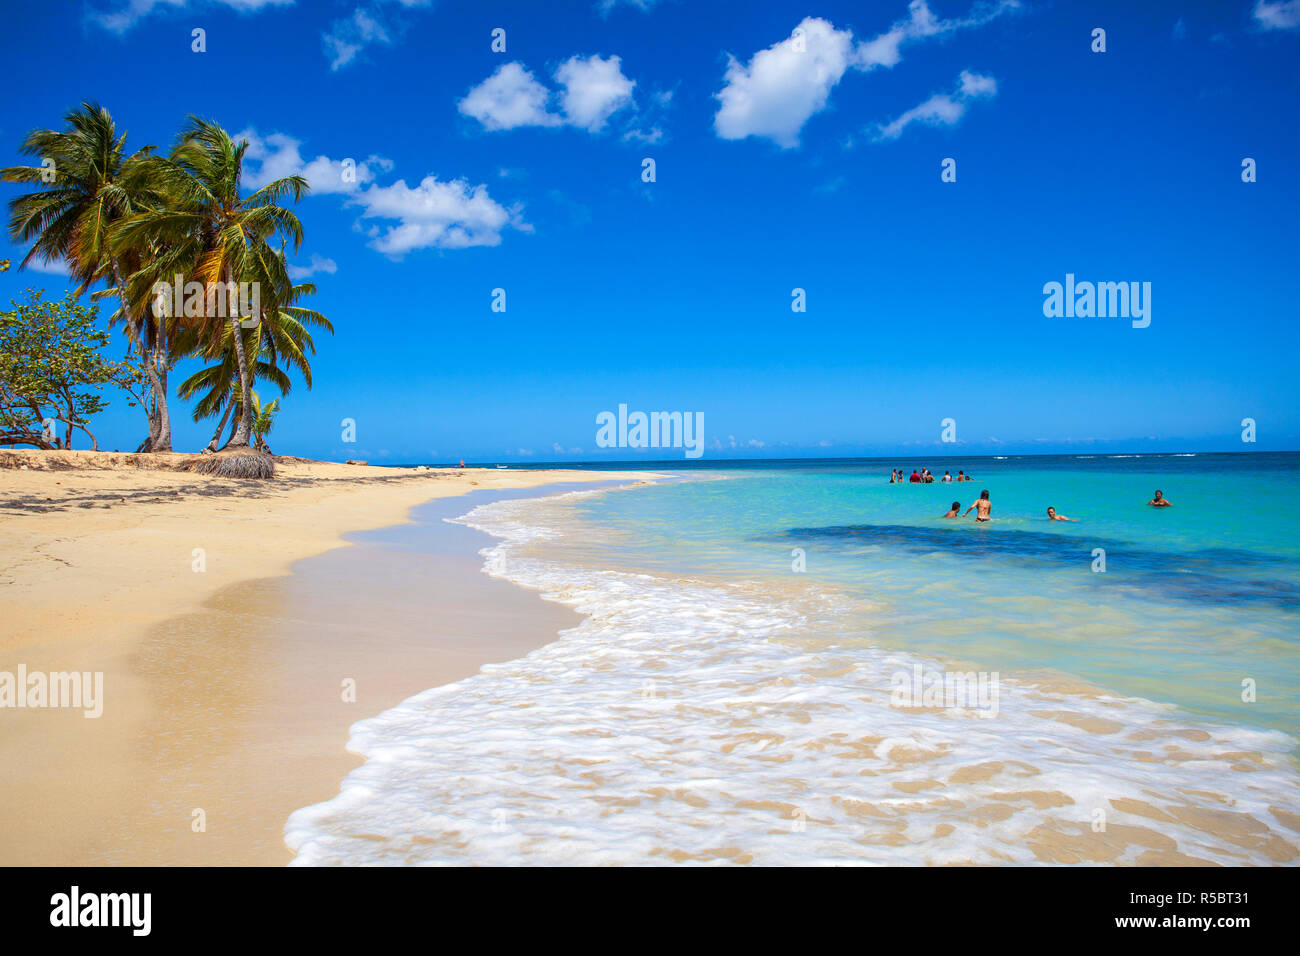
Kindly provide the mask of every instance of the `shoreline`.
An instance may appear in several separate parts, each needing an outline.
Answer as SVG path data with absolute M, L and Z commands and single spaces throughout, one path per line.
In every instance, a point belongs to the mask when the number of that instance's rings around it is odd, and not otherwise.
M 267 839 L 267 807 L 305 792 L 311 795 L 288 810 L 331 796 L 359 757 L 346 751 L 347 726 L 421 690 L 475 673 L 484 663 L 512 658 L 552 639 L 567 619 L 540 597 L 483 575 L 477 554 L 468 570 L 451 554 L 436 555 L 442 594 L 430 603 L 493 608 L 498 635 L 484 644 L 400 640 L 378 627 L 360 643 L 335 633 L 324 656 L 320 635 L 345 615 L 312 622 L 302 608 L 328 605 L 329 593 L 285 603 L 299 563 L 308 558 L 347 569 L 366 544 L 348 537 L 414 527 L 418 506 L 479 491 L 507 492 L 557 484 L 649 480 L 659 473 L 484 469 L 422 470 L 286 460 L 274 480 L 251 483 L 137 466 L 143 455 L 0 452 L 0 458 L 42 456 L 55 467 L 24 469 L 0 462 L 0 582 L 4 587 L 5 625 L 0 634 L 0 672 L 103 672 L 104 714 L 89 720 L 77 709 L 1 709 L 0 761 L 19 769 L 0 785 L 0 864 L 283 864 L 292 857 L 281 836 L 286 810 Z M 358 674 L 356 702 L 339 712 L 336 674 L 330 674 L 328 697 L 313 666 L 323 656 Z M 503 590 L 475 605 L 476 577 Z M 305 694 L 318 706 L 295 709 L 293 701 Z M 234 815 L 215 809 L 229 801 L 243 809 Z M 194 792 L 199 778 L 207 782 L 206 797 Z M 256 739 L 275 740 L 273 747 L 249 746 Z M 239 763 L 255 776 L 239 780 Z M 322 725 L 332 708 L 335 730 Z M 323 795 L 320 774 L 333 775 Z
M 824 598 L 794 583 L 774 591 L 771 579 L 726 580 L 708 573 L 611 564 L 601 557 L 596 532 L 547 509 L 550 498 L 468 522 L 496 537 L 488 572 L 579 610 L 584 621 L 544 647 L 455 687 L 418 695 L 354 729 L 355 746 L 370 758 L 348 777 L 338 798 L 294 813 L 288 831 L 301 865 L 607 865 L 754 863 L 773 865 L 855 864 L 1287 865 L 1297 862 L 1294 766 L 1289 734 L 1250 727 L 1213 726 L 1152 700 L 1118 695 L 1071 680 L 1048 685 L 1029 674 L 1009 675 L 991 715 L 920 699 L 897 702 L 893 678 L 902 666 L 948 672 L 948 660 L 840 638 L 844 618 L 819 621 L 810 606 Z

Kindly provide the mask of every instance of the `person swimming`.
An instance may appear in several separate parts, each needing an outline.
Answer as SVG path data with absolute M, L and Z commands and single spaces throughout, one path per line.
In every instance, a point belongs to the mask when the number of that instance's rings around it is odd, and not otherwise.
M 958 475 L 956 479 L 957 482 L 962 482 L 972 480 L 967 476 L 966 476 L 962 470 L 959 470 Z
M 951 483 L 953 480 L 949 472 L 946 470 L 943 476 L 941 480 L 940 478 L 941 483 Z
M 960 507 L 960 501 L 954 501 L 951 506 L 951 509 L 942 517 L 949 519 L 962 517 L 959 515 Z
M 1154 493 L 1154 497 L 1147 504 L 1154 507 L 1170 507 L 1172 503 L 1163 497 L 1162 491 L 1157 489 Z
M 1076 521 L 1079 519 L 1073 519 L 1062 515 L 1058 515 L 1054 507 L 1049 506 L 1047 509 L 1047 516 L 1050 521 Z
M 971 510 L 977 510 L 976 522 L 986 522 L 991 520 L 991 502 L 989 498 L 989 491 L 986 489 L 981 491 L 979 499 L 971 506 L 966 511 L 963 516 L 969 514 Z

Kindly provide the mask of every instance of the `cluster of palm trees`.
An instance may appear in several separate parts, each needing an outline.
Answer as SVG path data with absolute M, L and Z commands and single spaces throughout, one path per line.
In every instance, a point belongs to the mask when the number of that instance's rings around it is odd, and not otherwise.
M 289 275 L 285 247 L 301 245 L 302 227 L 297 215 L 280 204 L 291 197 L 296 203 L 310 186 L 300 175 L 277 179 L 246 195 L 242 183 L 246 141 L 236 141 L 220 126 L 191 115 L 168 156 L 157 155 L 151 145 L 129 154 L 109 112 L 95 103 L 85 103 L 65 116 L 65 129 L 32 131 L 21 145 L 22 153 L 40 159 L 40 165 L 0 168 L 0 181 L 35 185 L 38 189 L 10 200 L 9 234 L 14 243 L 32 243 L 21 265 L 37 260 L 64 263 L 79 295 L 96 286 L 95 297 L 111 297 L 117 304 L 109 325 L 122 327 L 147 376 L 148 435 L 139 451 L 171 451 L 168 374 L 179 360 L 196 356 L 207 363 L 177 387 L 180 399 L 197 399 L 193 420 L 220 417 L 208 450 L 216 450 L 228 421 L 232 429 L 225 447 L 245 448 L 266 430 L 279 400 L 263 405 L 251 386 L 262 379 L 287 394 L 294 369 L 311 388 L 312 327 L 334 331 L 326 317 L 297 303 L 317 290 L 312 283 L 295 284 Z M 175 315 L 156 294 L 160 282 L 172 284 L 177 276 L 204 286 L 257 284 L 256 315 L 241 315 L 236 296 L 209 297 L 197 315 Z

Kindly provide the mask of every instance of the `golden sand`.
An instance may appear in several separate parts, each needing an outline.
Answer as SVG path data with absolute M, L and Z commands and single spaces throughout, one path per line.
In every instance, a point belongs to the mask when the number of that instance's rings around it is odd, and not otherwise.
M 285 863 L 291 857 L 280 836 L 286 816 L 299 806 L 329 798 L 358 759 L 344 751 L 348 726 L 428 687 L 474 674 L 484 663 L 520 656 L 578 621 L 572 612 L 480 573 L 476 562 L 423 557 L 421 599 L 439 611 L 417 629 L 379 626 L 376 611 L 341 594 L 303 594 L 282 585 L 294 562 L 344 546 L 349 532 L 404 523 L 417 503 L 477 490 L 529 488 L 550 483 L 650 479 L 649 473 L 488 469 L 422 470 L 277 460 L 277 477 L 264 482 L 221 479 L 180 471 L 194 456 L 0 451 L 0 671 L 103 671 L 105 711 L 97 720 L 70 709 L 0 710 L 0 864 Z M 390 583 L 389 611 L 402 614 L 400 577 L 416 570 L 395 562 L 366 583 L 367 602 Z M 356 702 L 341 700 L 340 675 L 356 683 Z

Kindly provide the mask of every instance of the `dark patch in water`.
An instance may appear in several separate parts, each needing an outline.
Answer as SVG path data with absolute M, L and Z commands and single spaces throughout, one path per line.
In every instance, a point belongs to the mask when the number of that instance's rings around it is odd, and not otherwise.
M 1075 537 L 1014 529 L 934 528 L 903 525 L 856 525 L 788 529 L 773 537 L 784 542 L 821 542 L 846 554 L 869 547 L 890 547 L 913 553 L 941 552 L 967 557 L 1003 560 L 1022 567 L 1091 568 L 1093 548 L 1105 549 L 1107 573 L 1093 575 L 1099 585 L 1125 588 L 1142 597 L 1210 604 L 1264 604 L 1282 608 L 1300 608 L 1300 588 L 1290 582 L 1274 579 L 1242 579 L 1223 574 L 1225 569 L 1295 566 L 1293 561 L 1278 556 L 1232 548 L 1213 548 L 1187 552 L 1162 552 L 1137 547 L 1128 542 L 1111 539 L 1093 539 L 1085 542 Z

